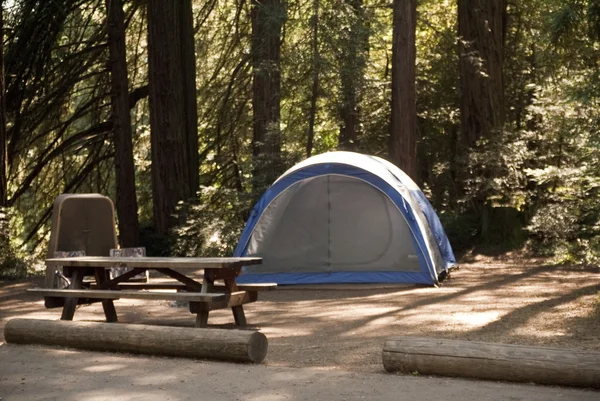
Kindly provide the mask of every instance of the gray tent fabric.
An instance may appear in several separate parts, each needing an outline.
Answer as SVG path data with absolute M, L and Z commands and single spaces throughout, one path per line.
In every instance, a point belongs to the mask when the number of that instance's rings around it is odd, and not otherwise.
M 382 271 L 420 271 L 419 264 L 414 245 L 410 238 L 410 228 L 393 203 L 383 194 L 369 184 L 356 178 L 333 175 L 329 175 L 298 182 L 274 200 L 264 212 L 256 227 L 248 248 L 248 253 L 269 255 L 261 266 L 262 273 L 291 272 L 346 271 L 360 271 L 371 269 Z

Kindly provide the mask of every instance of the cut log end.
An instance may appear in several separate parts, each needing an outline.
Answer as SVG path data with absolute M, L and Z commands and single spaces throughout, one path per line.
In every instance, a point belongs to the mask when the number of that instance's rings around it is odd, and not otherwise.
M 233 361 L 260 363 L 265 359 L 268 349 L 268 341 L 263 333 L 245 330 L 208 329 L 127 324 L 42 320 L 32 319 L 12 319 L 5 325 L 4 334 L 6 343 L 54 345 L 86 350 L 119 352 Z
M 266 336 L 262 333 L 258 332 L 254 332 L 250 338 L 248 346 L 248 355 L 251 362 L 256 363 L 261 363 L 265 358 L 267 353 L 268 347 L 268 341 Z

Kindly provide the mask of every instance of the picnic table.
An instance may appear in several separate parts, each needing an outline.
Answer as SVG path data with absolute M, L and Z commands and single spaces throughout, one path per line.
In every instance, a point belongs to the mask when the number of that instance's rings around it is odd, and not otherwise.
M 190 312 L 197 315 L 195 327 L 206 327 L 210 310 L 231 307 L 236 325 L 245 327 L 246 323 L 243 305 L 257 300 L 258 291 L 276 288 L 276 284 L 237 285 L 235 279 L 240 273 L 243 266 L 263 263 L 259 257 L 234 257 L 214 258 L 182 257 L 105 257 L 89 256 L 85 257 L 51 258 L 45 261 L 48 269 L 62 267 L 71 280 L 70 285 L 65 289 L 38 288 L 28 290 L 44 296 L 46 308 L 63 307 L 61 320 L 72 320 L 78 304 L 84 304 L 101 301 L 107 322 L 117 322 L 117 315 L 113 301 L 122 298 L 155 300 L 188 301 Z M 152 270 L 176 280 L 175 282 L 156 284 L 131 282 L 132 278 L 148 270 Z M 109 270 L 115 267 L 126 267 L 132 270 L 111 279 L 108 274 Z M 200 270 L 204 271 L 199 280 L 190 275 Z M 95 276 L 95 282 L 84 282 L 85 276 Z

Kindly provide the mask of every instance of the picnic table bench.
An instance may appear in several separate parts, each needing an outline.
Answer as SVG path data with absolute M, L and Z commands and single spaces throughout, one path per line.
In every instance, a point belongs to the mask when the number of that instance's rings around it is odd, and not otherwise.
M 43 288 L 32 289 L 28 291 L 44 296 L 46 308 L 63 307 L 61 320 L 73 320 L 77 304 L 84 304 L 101 301 L 107 322 L 117 322 L 117 315 L 113 301 L 126 298 L 133 299 L 183 301 L 188 301 L 190 312 L 197 315 L 195 327 L 206 327 L 210 310 L 231 307 L 236 325 L 245 327 L 246 321 L 243 305 L 257 300 L 259 291 L 275 289 L 277 284 L 269 283 L 265 284 L 237 285 L 235 279 L 240 273 L 243 266 L 262 263 L 262 259 L 254 257 L 229 258 L 157 257 L 90 257 L 49 258 L 45 262 L 48 268 L 62 267 L 69 272 L 71 279 L 69 287 L 65 289 Z M 133 277 L 148 270 L 154 270 L 177 281 L 173 283 L 137 283 L 128 281 Z M 116 266 L 130 268 L 131 270 L 110 280 L 107 271 Z M 190 273 L 203 270 L 201 282 L 191 277 Z M 95 276 L 95 283 L 84 283 L 83 276 Z M 222 280 L 222 285 L 214 282 L 218 280 Z M 177 290 L 169 292 L 164 290 Z

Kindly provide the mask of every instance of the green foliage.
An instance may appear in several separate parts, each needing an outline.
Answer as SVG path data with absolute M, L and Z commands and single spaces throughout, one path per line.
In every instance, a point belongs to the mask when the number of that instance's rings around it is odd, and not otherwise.
M 12 280 L 22 278 L 26 276 L 28 272 L 28 265 L 23 258 L 17 256 L 10 241 L 10 234 L 8 225 L 9 221 L 8 215 L 3 209 L 0 213 L 0 255 L 2 255 L 0 259 L 0 280 L 5 280 L 3 279 Z
M 0 280 L 14 280 L 18 279 L 23 278 L 27 275 L 28 271 L 28 264 L 24 259 L 20 258 L 13 253 L 8 253 L 2 260 L 0 263 Z
M 468 151 L 461 145 L 457 7 L 456 0 L 419 0 L 416 38 L 417 74 L 418 149 L 420 182 L 440 215 L 455 250 L 465 250 L 485 241 L 488 245 L 519 247 L 527 233 L 531 250 L 560 260 L 598 263 L 600 226 L 600 57 L 600 0 L 537 0 L 508 3 L 504 49 L 506 125 Z M 7 112 L 9 144 L 10 245 L 0 274 L 19 275 L 27 271 L 15 253 L 24 248 L 38 255 L 43 254 L 49 231 L 48 219 L 53 200 L 60 192 L 100 192 L 116 199 L 109 119 L 110 80 L 106 66 L 105 1 L 17 1 L 5 4 L 5 58 L 7 73 Z M 193 1 L 197 63 L 197 95 L 202 189 L 196 201 L 179 205 L 177 226 L 168 237 L 157 236 L 147 223 L 142 229 L 142 241 L 149 255 L 231 255 L 250 209 L 263 190 L 253 187 L 253 175 L 268 174 L 253 158 L 251 1 Z M 318 76 L 313 155 L 337 148 L 341 122 L 340 110 L 349 96 L 355 94 L 359 113 L 360 152 L 386 156 L 389 134 L 392 15 L 390 4 L 369 0 L 286 2 L 287 17 L 281 37 L 281 99 L 282 165 L 278 170 L 287 168 L 305 157 L 314 78 Z M 151 158 L 148 101 L 142 98 L 132 109 L 136 184 L 141 221 L 152 221 Z M 130 92 L 147 84 L 147 29 L 144 2 L 125 2 Z M 315 23 L 317 27 L 316 52 L 313 40 Z
M 248 202 L 247 195 L 233 190 L 211 187 L 203 187 L 199 194 L 199 200 L 194 203 L 180 203 L 178 210 L 179 223 L 173 231 L 174 244 L 171 249 L 171 255 L 192 256 L 231 256 L 237 243 L 248 214 L 244 212 Z
M 142 221 L 140 224 L 140 241 L 146 249 L 146 255 L 159 257 L 166 256 L 170 256 L 171 248 L 173 247 L 174 239 L 173 235 L 162 235 L 156 232 L 149 221 Z
M 455 253 L 459 254 L 473 248 L 473 244 L 476 243 L 480 226 L 479 222 L 475 215 L 466 213 L 462 214 L 452 213 L 446 213 L 438 215 L 439 216 L 449 240 Z

